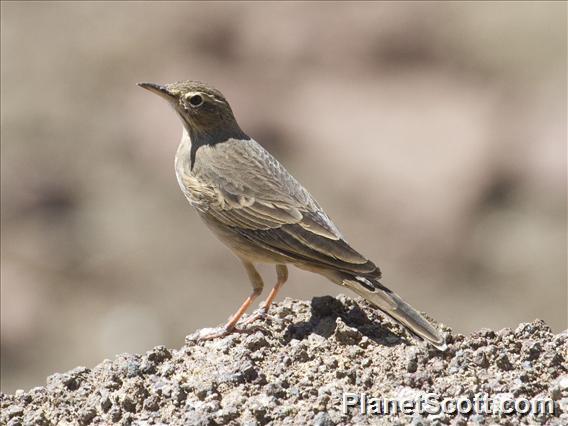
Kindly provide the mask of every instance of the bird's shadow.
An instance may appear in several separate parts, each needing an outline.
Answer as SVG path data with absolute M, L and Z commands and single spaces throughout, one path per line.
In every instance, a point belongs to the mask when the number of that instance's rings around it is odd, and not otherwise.
M 371 319 L 367 313 L 356 303 L 346 306 L 342 301 L 330 296 L 314 297 L 311 302 L 311 316 L 308 321 L 299 322 L 290 325 L 286 330 L 283 337 L 284 343 L 288 343 L 293 339 L 302 340 L 307 338 L 311 334 L 317 334 L 327 339 L 333 336 L 336 332 L 338 325 L 337 319 L 340 318 L 348 327 L 356 329 L 362 335 L 382 346 L 394 346 L 400 344 L 409 344 L 408 340 L 398 335 L 393 333 L 383 325 L 380 321 Z

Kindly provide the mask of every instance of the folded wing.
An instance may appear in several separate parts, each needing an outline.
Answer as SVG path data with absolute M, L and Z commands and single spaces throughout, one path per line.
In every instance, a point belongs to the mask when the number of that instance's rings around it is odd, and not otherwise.
M 201 180 L 214 183 L 212 188 L 217 195 L 217 202 L 210 204 L 207 212 L 217 220 L 233 229 L 252 244 L 257 246 L 301 261 L 352 273 L 378 277 L 381 273 L 374 264 L 352 248 L 343 238 L 337 228 L 313 198 L 286 170 L 280 163 L 259 145 L 252 141 L 233 141 L 199 149 L 194 173 L 198 174 Z M 206 164 L 206 167 L 201 168 L 198 164 Z

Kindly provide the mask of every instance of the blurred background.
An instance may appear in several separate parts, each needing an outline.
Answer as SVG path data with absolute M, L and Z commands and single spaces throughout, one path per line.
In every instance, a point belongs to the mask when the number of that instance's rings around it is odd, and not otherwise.
M 317 198 L 353 245 L 381 266 L 385 283 L 421 310 L 463 334 L 485 326 L 498 329 L 541 318 L 558 333 L 567 327 L 566 225 L 566 3 L 351 3 L 345 4 L 1 2 L 1 388 L 5 393 L 44 384 L 46 375 L 81 365 L 92 366 L 121 352 L 142 352 L 160 344 L 178 348 L 194 329 L 222 324 L 250 292 L 249 284 L 238 260 L 208 232 L 181 194 L 174 175 L 173 158 L 181 133 L 181 123 L 165 102 L 135 86 L 140 80 L 162 83 L 195 78 L 219 87 L 228 98 L 243 129 L 277 156 Z M 318 276 L 295 270 L 280 297 L 309 298 L 343 291 Z M 261 268 L 268 288 L 276 278 L 272 268 Z

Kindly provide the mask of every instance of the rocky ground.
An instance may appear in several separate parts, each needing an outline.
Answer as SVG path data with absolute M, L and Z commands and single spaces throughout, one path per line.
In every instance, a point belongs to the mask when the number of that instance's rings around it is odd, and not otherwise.
M 544 322 L 521 323 L 516 329 L 481 330 L 468 336 L 453 333 L 448 328 L 448 351 L 441 352 L 417 342 L 398 326 L 385 319 L 362 300 L 340 296 L 315 298 L 311 302 L 286 299 L 273 307 L 263 327 L 206 342 L 197 342 L 191 335 L 180 350 L 157 347 L 143 355 L 121 354 L 114 361 L 106 360 L 93 368 L 78 367 L 68 372 L 48 377 L 46 386 L 1 395 L 1 424 L 139 424 L 314 424 L 318 425 L 384 423 L 440 423 L 444 424 L 491 423 L 515 424 L 519 423 L 568 424 L 568 378 L 567 371 L 568 336 L 566 332 L 554 335 Z M 434 393 L 444 398 L 463 397 L 472 400 L 477 392 L 497 398 L 522 397 L 527 398 L 542 397 L 554 400 L 555 414 L 532 416 L 513 414 L 483 415 L 413 414 L 384 415 L 372 413 L 373 403 L 367 398 L 367 414 L 361 413 L 361 407 L 348 407 L 347 412 L 342 412 L 343 392 L 366 393 L 368 397 L 415 398 L 422 394 Z

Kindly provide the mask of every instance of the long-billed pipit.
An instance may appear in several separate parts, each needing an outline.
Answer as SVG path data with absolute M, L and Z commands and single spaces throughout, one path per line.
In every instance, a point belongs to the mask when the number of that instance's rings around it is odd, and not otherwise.
M 204 338 L 213 338 L 234 331 L 239 320 L 263 289 L 263 280 L 254 265 L 258 263 L 276 264 L 277 282 L 257 315 L 250 317 L 248 323 L 265 314 L 288 276 L 287 264 L 323 275 L 334 283 L 351 289 L 415 334 L 441 349 L 445 348 L 444 338 L 422 315 L 380 282 L 381 272 L 375 264 L 350 246 L 325 212 L 305 188 L 268 152 L 240 128 L 229 104 L 220 91 L 193 80 L 163 85 L 142 82 L 138 85 L 166 99 L 177 113 L 183 125 L 183 135 L 175 157 L 175 169 L 179 184 L 188 201 L 218 238 L 230 248 L 243 263 L 253 288 L 252 292 L 220 332 L 210 334 Z

